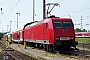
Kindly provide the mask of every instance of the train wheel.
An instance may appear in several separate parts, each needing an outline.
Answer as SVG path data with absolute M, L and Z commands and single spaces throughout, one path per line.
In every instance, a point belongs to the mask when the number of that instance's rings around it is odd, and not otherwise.
M 59 51 L 59 53 L 64 53 L 64 49 L 60 48 Z
M 59 46 L 54 45 L 53 48 L 53 52 L 55 53 L 57 53 L 60 52 L 58 53 L 62 52 L 62 48 Z
M 33 43 L 30 43 L 30 46 L 33 47 Z
M 53 51 L 53 47 L 51 45 L 47 45 L 47 50 L 48 52 L 52 52 Z
M 58 52 L 58 48 L 60 47 L 54 46 L 53 51 L 54 52 L 56 52 L 54 53 Z
M 46 46 L 48 45 L 43 44 L 43 50 L 46 51 Z
M 39 46 L 39 49 L 43 49 L 43 45 L 41 43 Z
M 36 48 L 39 48 L 39 44 L 36 44 Z

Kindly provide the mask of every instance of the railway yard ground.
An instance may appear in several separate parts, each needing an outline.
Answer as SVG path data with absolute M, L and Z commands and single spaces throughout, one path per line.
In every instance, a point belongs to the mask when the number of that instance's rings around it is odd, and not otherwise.
M 66 53 L 60 53 L 56 52 L 58 53 L 53 53 L 47 52 L 43 50 L 40 50 L 36 48 L 27 46 L 25 50 L 24 47 L 24 46 L 20 44 L 16 44 L 12 43 L 14 44 L 8 45 L 8 47 L 13 48 L 13 49 L 25 54 L 33 57 L 39 60 L 90 60 L 90 44 L 84 44 L 84 45 L 80 43 L 78 44 L 80 45 L 78 45 L 76 50 L 72 49 Z M 1 50 L 0 48 L 0 54 L 1 52 L 2 54 Z M 17 54 L 16 53 L 16 55 L 17 55 Z M 1 57 L 0 58 L 1 60 Z M 1 54 L 0 55 L 1 56 Z
M 5 45 L 3 45 L 0 41 L 0 60 L 37 60 L 37 59 L 31 56 L 29 56 L 18 51 L 17 50 Z
M 80 49 L 75 51 L 75 50 L 71 51 L 67 53 L 60 54 L 60 53 L 48 53 L 49 52 L 43 51 L 43 50 L 36 49 L 31 47 L 27 47 L 25 50 L 23 45 L 20 45 L 20 47 L 18 47 L 18 44 L 12 44 L 12 45 L 10 45 L 11 48 L 13 48 L 25 54 L 31 55 L 29 55 L 42 60 L 89 60 L 90 59 L 90 51 L 87 51 L 87 49 L 85 49 L 83 50 L 83 48 L 79 46 L 77 48 L 79 48 Z M 80 48 L 79 47 L 80 47 Z M 89 50 L 89 49 L 88 50 Z

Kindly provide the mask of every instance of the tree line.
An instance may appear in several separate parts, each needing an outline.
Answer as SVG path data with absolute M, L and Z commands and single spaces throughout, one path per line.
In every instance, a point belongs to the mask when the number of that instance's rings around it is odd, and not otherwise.
M 90 30 L 83 29 L 77 28 L 76 27 L 75 32 L 90 32 Z

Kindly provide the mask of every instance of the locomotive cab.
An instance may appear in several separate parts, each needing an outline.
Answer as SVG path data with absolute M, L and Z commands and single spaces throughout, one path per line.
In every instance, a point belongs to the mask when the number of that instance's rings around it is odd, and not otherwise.
M 49 29 L 50 35 L 50 44 L 54 45 L 54 48 L 58 48 L 59 50 L 59 48 L 66 49 L 66 50 L 70 48 L 71 47 L 77 48 L 76 47 L 77 44 L 78 46 L 78 42 L 75 41 L 75 36 L 74 25 L 71 18 L 62 18 L 56 17 L 52 16 L 54 17 L 50 17 L 49 21 L 50 20 L 52 21 L 48 23 L 49 25 L 49 27 L 50 31 Z
M 71 41 L 75 40 L 75 34 L 73 25 L 72 21 L 53 21 L 53 25 L 54 33 L 55 41 Z

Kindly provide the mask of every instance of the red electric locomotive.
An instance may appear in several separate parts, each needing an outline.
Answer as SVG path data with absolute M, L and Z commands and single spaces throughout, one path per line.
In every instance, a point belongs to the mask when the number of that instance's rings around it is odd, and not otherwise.
M 49 51 L 58 51 L 56 50 L 63 51 L 69 49 L 71 48 L 69 47 L 77 47 L 75 46 L 79 43 L 75 41 L 75 36 L 74 25 L 71 18 L 61 18 L 53 16 L 52 17 L 48 17 L 47 19 L 39 21 L 40 22 L 37 22 L 33 23 L 35 22 L 29 23 L 28 23 L 24 26 L 22 36 L 23 34 L 23 40 L 30 43 L 32 45 L 36 46 L 37 47 L 41 47 Z

